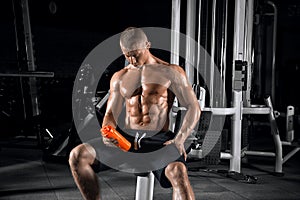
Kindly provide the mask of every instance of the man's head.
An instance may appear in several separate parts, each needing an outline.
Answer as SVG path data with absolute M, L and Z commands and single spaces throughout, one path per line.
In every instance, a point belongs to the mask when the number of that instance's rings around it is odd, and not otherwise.
M 130 28 L 126 28 L 121 34 L 120 39 L 120 44 L 122 51 L 126 53 L 131 51 L 148 48 L 149 46 L 148 38 L 142 29 L 134 27 L 128 27 Z
M 146 58 L 146 52 L 150 47 L 150 43 L 146 35 L 142 29 L 133 27 L 129 27 L 124 30 L 121 34 L 120 39 L 120 46 L 123 53 L 126 58 L 129 62 L 131 64 L 135 66 L 142 65 Z

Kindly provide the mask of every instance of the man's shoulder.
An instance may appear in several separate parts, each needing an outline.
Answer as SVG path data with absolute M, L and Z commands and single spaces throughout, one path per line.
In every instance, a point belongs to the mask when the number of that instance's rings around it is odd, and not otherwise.
M 110 91 L 117 90 L 118 87 L 119 89 L 120 81 L 122 80 L 122 76 L 126 73 L 126 69 L 122 69 L 120 70 L 115 72 L 112 76 L 110 82 L 110 88 L 111 86 L 110 90 L 112 90 Z
M 165 63 L 155 63 L 157 64 L 152 64 L 149 66 L 158 67 L 162 69 L 169 69 L 167 70 L 172 69 L 179 71 L 184 70 L 181 66 L 175 64 Z
M 184 72 L 184 70 L 181 66 L 174 64 L 170 64 L 169 67 L 179 72 Z
M 112 77 L 112 79 L 119 79 L 129 70 L 125 68 L 121 69 L 120 70 L 115 72 Z
M 170 76 L 180 76 L 180 78 L 183 74 L 185 77 L 185 71 L 181 66 L 174 64 L 168 64 L 170 65 L 165 65 L 164 67 L 164 71 L 166 71 L 169 75 Z

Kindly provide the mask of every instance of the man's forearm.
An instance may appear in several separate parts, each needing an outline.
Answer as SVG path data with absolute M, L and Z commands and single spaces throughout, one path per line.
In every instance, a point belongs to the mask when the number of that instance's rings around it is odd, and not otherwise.
M 200 117 L 201 111 L 197 101 L 197 104 L 192 106 L 187 107 L 187 111 L 184 117 L 182 125 L 175 138 L 175 139 L 179 141 L 184 142 L 192 132 L 194 129 Z
M 102 127 L 109 125 L 115 128 L 116 128 L 117 125 L 115 120 L 113 116 L 111 115 L 113 114 L 108 113 L 106 114 L 105 115 L 103 119 Z

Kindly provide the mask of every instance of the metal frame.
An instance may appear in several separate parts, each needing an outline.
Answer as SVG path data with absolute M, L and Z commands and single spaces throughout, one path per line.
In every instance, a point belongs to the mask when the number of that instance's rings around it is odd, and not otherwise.
M 276 47 L 277 41 L 276 43 L 277 37 L 277 18 L 278 14 L 277 7 L 272 1 L 267 1 L 267 5 L 268 4 L 273 8 L 274 12 L 273 14 L 274 18 L 273 25 L 273 36 L 272 41 L 273 39 L 272 52 L 272 77 L 271 82 L 272 84 L 271 95 L 273 102 L 275 101 L 275 97 L 276 81 L 276 68 L 275 64 L 276 60 Z
M 244 53 L 245 51 L 245 59 L 248 63 L 246 77 L 245 90 L 243 93 L 243 104 L 246 108 L 251 106 L 251 90 L 252 78 L 253 58 L 253 48 L 252 44 L 253 34 L 253 25 L 254 5 L 254 0 L 247 0 L 246 7 L 246 15 L 245 32 L 245 36 L 244 40 L 245 46 Z
M 299 146 L 294 149 L 283 158 L 282 153 L 282 145 L 291 145 L 290 139 L 287 141 L 281 141 L 276 124 L 274 116 L 274 112 L 270 98 L 265 99 L 266 105 L 251 105 L 250 93 L 251 89 L 251 75 L 253 59 L 252 33 L 253 29 L 253 18 L 254 0 L 235 0 L 234 33 L 233 50 L 232 91 L 232 107 L 228 108 L 222 108 L 216 107 L 208 108 L 204 107 L 202 111 L 211 111 L 213 115 L 232 115 L 231 149 L 230 153 L 225 152 L 221 152 L 221 159 L 230 159 L 229 171 L 241 172 L 241 155 L 248 155 L 273 156 L 276 158 L 275 167 L 275 172 L 282 173 L 282 165 L 293 155 L 300 150 Z M 242 150 L 241 145 L 242 119 L 244 114 L 262 114 L 269 115 L 271 126 L 273 131 L 272 134 L 275 145 L 276 152 L 265 152 Z M 216 1 L 212 1 L 212 23 L 211 58 L 211 65 L 214 64 L 215 30 Z M 243 77 L 242 73 L 237 73 L 235 63 L 235 61 L 241 61 L 247 63 L 248 67 L 245 69 L 247 72 L 247 77 Z M 214 70 L 212 66 L 210 69 L 210 85 L 211 93 L 213 92 Z M 274 30 L 276 30 L 276 15 L 277 17 L 276 7 L 272 2 L 268 1 L 268 3 L 274 7 Z M 192 11 L 188 3 L 187 12 L 191 11 L 191 13 L 186 16 L 190 17 L 195 15 L 194 10 Z M 275 45 L 273 45 L 273 67 L 274 69 L 275 57 Z M 200 21 L 201 7 L 201 0 L 199 0 L 199 19 Z M 289 133 L 287 132 L 289 138 L 293 137 L 291 128 Z M 200 34 L 201 23 L 198 22 L 198 33 Z M 202 156 L 201 150 L 198 152 L 191 152 L 200 156 Z M 174 108 L 173 111 L 180 110 L 185 108 Z M 175 13 L 180 13 L 181 10 L 175 10 Z M 198 53 L 197 64 L 199 63 L 199 51 Z M 180 20 L 177 20 L 178 26 L 174 25 L 174 27 L 178 27 Z M 243 82 L 242 78 L 246 78 L 247 82 Z M 193 80 L 195 77 L 189 77 L 189 80 Z M 209 103 L 214 106 L 214 100 Z M 194 20 L 188 19 L 189 24 Z M 186 69 L 189 73 L 192 70 L 188 68 Z M 188 36 L 190 36 L 189 29 L 187 29 Z M 274 35 L 272 40 L 276 39 L 276 35 Z M 227 46 L 226 36 L 224 42 Z M 223 23 L 227 23 L 227 16 L 226 19 Z M 173 0 L 173 2 L 179 3 L 178 1 Z M 198 34 L 198 42 L 200 42 L 199 36 Z M 191 48 L 188 44 L 186 48 Z M 290 125 L 287 121 L 287 126 L 291 126 Z M 180 9 L 180 5 L 176 7 Z M 224 28 L 228 28 L 226 24 Z M 227 6 L 226 8 L 226 15 L 227 13 Z M 244 87 L 247 89 L 243 91 Z M 236 82 L 240 82 L 237 85 Z
M 47 78 L 53 78 L 54 76 L 54 72 L 40 72 L 36 71 L 32 72 L 28 71 L 30 72 L 24 72 L 20 73 L 22 72 L 16 73 L 0 73 L 0 77 L 30 77 Z
M 36 68 L 34 54 L 32 36 L 30 20 L 30 15 L 29 11 L 28 0 L 21 0 L 23 19 L 24 28 L 25 40 L 26 50 L 27 62 L 28 70 L 31 71 L 36 71 Z M 37 90 L 36 77 L 32 76 L 34 77 L 29 77 L 29 88 L 31 100 L 32 108 L 32 115 L 35 116 L 39 115 L 40 113 L 39 103 Z
M 146 176 L 137 176 L 136 189 L 135 200 L 151 200 L 153 199 L 154 183 L 154 175 L 152 172 L 148 172 L 150 173 Z
M 297 145 L 289 152 L 284 156 L 283 155 L 283 146 L 293 146 L 293 129 L 291 124 L 290 119 L 293 114 L 293 109 L 289 106 L 288 105 L 286 119 L 287 123 L 286 125 L 287 129 L 286 134 L 286 140 L 288 141 L 282 141 L 279 132 L 276 121 L 276 112 L 273 108 L 273 105 L 271 101 L 271 97 L 267 97 L 265 100 L 266 106 L 270 109 L 269 112 L 265 111 L 264 113 L 262 112 L 261 114 L 268 114 L 270 122 L 272 135 L 274 141 L 275 147 L 275 152 L 273 152 L 251 151 L 247 150 L 243 152 L 243 155 L 264 156 L 269 157 L 275 157 L 275 173 L 282 174 L 283 172 L 282 167 L 283 169 L 283 164 L 286 162 L 294 155 L 300 150 L 300 148 L 299 144 Z M 251 112 L 247 114 L 257 114 L 257 112 Z
M 215 72 L 214 73 L 215 67 L 215 43 L 216 37 L 215 39 L 216 33 L 215 34 L 216 28 L 216 0 L 212 0 L 212 20 L 211 39 L 211 43 L 210 62 L 210 67 L 209 81 L 208 86 L 209 84 L 210 100 L 210 105 L 218 107 L 218 106 L 220 106 L 215 103 L 218 102 L 218 98 L 216 101 L 214 98 L 215 97 L 214 92 L 214 86 L 215 76 L 214 78 Z
M 185 56 L 186 60 L 185 65 L 186 73 L 189 81 L 192 85 L 194 82 L 194 75 L 195 65 L 196 55 L 195 51 L 196 49 L 194 39 L 195 41 L 195 35 L 196 15 L 196 1 L 194 0 L 188 0 L 187 3 L 187 8 L 186 25 L 187 23 L 186 30 L 186 46 L 185 48 L 186 52 Z

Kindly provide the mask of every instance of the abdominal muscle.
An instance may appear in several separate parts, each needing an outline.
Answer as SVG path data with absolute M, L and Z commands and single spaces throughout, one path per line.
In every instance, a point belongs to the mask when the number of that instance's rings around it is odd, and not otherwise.
M 126 128 L 133 129 L 142 130 L 157 131 L 164 130 L 164 131 L 168 130 L 168 107 L 167 90 L 162 94 L 158 94 L 146 95 L 144 94 L 133 96 L 126 101 L 126 118 L 125 122 L 126 124 Z

